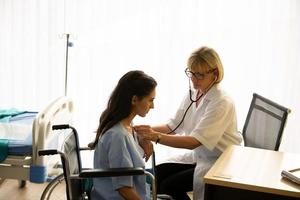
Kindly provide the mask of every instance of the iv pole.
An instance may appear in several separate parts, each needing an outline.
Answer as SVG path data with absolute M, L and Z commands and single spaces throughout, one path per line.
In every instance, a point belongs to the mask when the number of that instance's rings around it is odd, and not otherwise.
M 65 66 L 65 88 L 64 92 L 65 94 L 63 95 L 67 96 L 68 82 L 68 51 L 69 47 L 73 47 L 73 43 L 71 42 L 69 42 L 70 35 L 68 32 L 66 35 L 66 51 Z

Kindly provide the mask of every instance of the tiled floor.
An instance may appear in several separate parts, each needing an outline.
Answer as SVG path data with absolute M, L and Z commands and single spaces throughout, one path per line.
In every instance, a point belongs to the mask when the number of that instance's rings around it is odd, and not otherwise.
M 44 190 L 44 189 L 47 185 L 47 183 L 42 184 L 38 184 L 32 183 L 27 181 L 26 186 L 23 188 L 19 188 L 19 184 L 17 180 L 11 180 L 7 179 L 1 184 L 0 185 L 0 200 L 40 200 L 40 198 Z M 65 189 L 65 184 L 63 181 L 53 192 L 51 196 L 50 200 L 66 200 Z M 192 192 L 187 193 L 192 200 L 193 197 Z
M 37 184 L 33 183 L 27 181 L 26 186 L 23 188 L 19 188 L 19 182 L 16 180 L 7 179 L 3 181 L 3 182 L 0 186 L 0 200 L 39 200 L 41 196 L 44 189 L 48 183 L 41 184 Z M 62 183 L 53 191 L 53 193 L 50 199 L 53 200 L 66 200 L 65 189 L 65 185 L 66 184 Z

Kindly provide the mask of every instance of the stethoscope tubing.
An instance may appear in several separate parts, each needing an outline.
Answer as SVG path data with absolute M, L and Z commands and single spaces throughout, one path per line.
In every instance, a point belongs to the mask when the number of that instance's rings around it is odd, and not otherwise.
M 166 133 L 167 134 L 175 133 L 175 132 L 183 122 L 185 118 L 188 111 L 192 105 L 194 103 L 201 99 L 212 87 L 215 84 L 216 80 L 216 79 L 212 82 L 206 90 L 205 92 L 201 93 L 201 95 L 194 100 L 192 97 L 192 92 L 190 82 L 190 78 L 189 81 L 189 93 L 190 101 L 191 101 L 189 105 L 185 111 L 183 116 L 181 120 L 175 128 Z

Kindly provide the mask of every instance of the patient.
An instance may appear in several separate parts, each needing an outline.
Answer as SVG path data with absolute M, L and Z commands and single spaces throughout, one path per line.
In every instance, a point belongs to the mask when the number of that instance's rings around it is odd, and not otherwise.
M 94 142 L 90 144 L 90 147 L 95 148 L 94 159 L 94 168 L 109 168 L 132 167 L 144 167 L 145 163 L 143 159 L 144 151 L 139 145 L 137 137 L 134 132 L 132 126 L 132 121 L 136 115 L 143 117 L 154 107 L 155 90 L 157 83 L 153 78 L 141 71 L 128 71 L 120 80 L 110 96 L 106 109 L 101 114 L 99 126 L 97 130 L 97 134 Z M 149 197 L 146 193 L 146 183 L 145 176 L 124 176 L 120 177 L 93 178 L 93 188 L 91 194 L 91 199 L 128 199 L 132 200 L 141 199 L 146 199 Z

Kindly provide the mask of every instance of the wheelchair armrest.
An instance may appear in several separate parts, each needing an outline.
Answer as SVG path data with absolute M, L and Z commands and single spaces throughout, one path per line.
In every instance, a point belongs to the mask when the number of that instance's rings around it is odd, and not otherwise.
M 79 149 L 80 151 L 84 151 L 89 150 L 91 151 L 94 150 L 89 147 L 80 147 Z
M 88 178 L 105 177 L 110 177 L 123 176 L 142 175 L 145 173 L 144 169 L 142 168 L 112 168 L 108 169 L 96 169 L 82 170 L 80 174 L 79 175 L 80 178 Z

